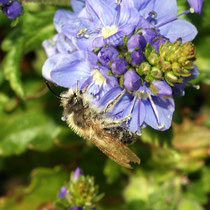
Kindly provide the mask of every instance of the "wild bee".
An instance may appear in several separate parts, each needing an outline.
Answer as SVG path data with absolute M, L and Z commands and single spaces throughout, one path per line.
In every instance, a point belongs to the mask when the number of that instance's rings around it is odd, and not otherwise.
M 128 168 L 132 168 L 129 162 L 140 163 L 139 157 L 129 149 L 126 145 L 134 142 L 137 138 L 137 134 L 133 133 L 127 128 L 122 126 L 122 123 L 129 120 L 130 116 L 118 120 L 114 120 L 107 117 L 107 112 L 109 112 L 122 95 L 123 95 L 124 91 L 119 95 L 112 101 L 108 103 L 105 109 L 101 109 L 100 107 L 93 105 L 93 101 L 94 97 L 86 92 L 81 90 L 79 92 L 78 88 L 73 89 L 63 92 L 58 96 L 61 100 L 61 105 L 64 109 L 63 115 L 62 119 L 67 122 L 68 126 L 77 134 L 85 139 L 89 140 L 93 143 L 104 153 L 109 157 L 120 165 Z M 48 84 L 47 84 L 50 90 L 55 94 Z
M 76 89 L 69 89 L 68 91 L 61 94 L 61 105 L 63 106 L 64 110 L 63 118 L 67 123 L 72 130 L 80 136 L 86 139 L 88 139 L 98 147 L 99 149 L 113 160 L 124 167 L 131 168 L 129 162 L 140 163 L 140 159 L 125 145 L 136 141 L 137 135 L 126 128 L 121 126 L 122 122 L 128 120 L 127 118 L 116 120 L 111 119 L 106 117 L 106 111 L 115 103 L 113 102 L 118 100 L 120 96 L 110 103 L 104 111 L 92 104 L 93 99 L 92 96 L 85 92 L 79 91 Z

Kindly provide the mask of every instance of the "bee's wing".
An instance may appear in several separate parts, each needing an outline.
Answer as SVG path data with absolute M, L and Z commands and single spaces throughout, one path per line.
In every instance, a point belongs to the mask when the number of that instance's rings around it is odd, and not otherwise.
M 104 153 L 109 157 L 120 165 L 128 168 L 132 168 L 130 164 L 128 163 L 132 162 L 140 164 L 140 160 L 138 156 L 134 153 L 126 146 L 118 140 L 113 137 L 108 133 L 104 130 L 100 130 L 100 132 L 97 132 L 97 136 L 95 136 L 95 135 L 90 138 L 89 139 Z

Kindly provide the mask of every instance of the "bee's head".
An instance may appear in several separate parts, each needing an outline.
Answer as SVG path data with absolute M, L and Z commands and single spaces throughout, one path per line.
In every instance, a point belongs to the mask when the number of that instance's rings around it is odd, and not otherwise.
M 69 113 L 69 114 L 73 112 L 82 112 L 83 108 L 84 110 L 83 103 L 84 105 L 83 98 L 83 93 L 84 92 L 80 91 L 79 92 L 74 89 L 69 89 L 68 91 L 61 94 L 61 98 L 62 104 L 67 113 Z

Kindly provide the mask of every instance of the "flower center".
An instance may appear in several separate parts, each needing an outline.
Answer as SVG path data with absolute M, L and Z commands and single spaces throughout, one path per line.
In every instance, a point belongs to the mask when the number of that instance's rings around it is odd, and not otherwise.
M 115 25 L 111 25 L 113 26 L 105 26 L 102 30 L 101 32 L 103 37 L 106 38 L 107 38 L 118 32 L 118 27 Z
M 133 95 L 144 100 L 146 100 L 148 97 L 148 93 L 145 91 L 137 91 L 133 93 Z
M 102 86 L 106 84 L 106 78 L 101 74 L 99 70 L 95 69 L 91 72 L 91 74 L 93 78 L 94 83 L 97 85 Z

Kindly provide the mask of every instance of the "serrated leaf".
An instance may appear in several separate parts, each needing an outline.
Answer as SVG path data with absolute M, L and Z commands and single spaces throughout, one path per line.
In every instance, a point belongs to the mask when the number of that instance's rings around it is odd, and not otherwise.
M 56 198 L 59 190 L 60 188 L 68 178 L 68 175 L 65 170 L 59 167 L 54 168 L 56 169 L 39 168 L 34 170 L 31 175 L 31 181 L 30 185 L 26 188 L 20 187 L 22 188 L 16 189 L 16 191 L 11 196 L 5 197 L 0 199 L 0 209 L 5 210 L 31 210 L 44 209 L 44 206 L 50 205 L 49 206 L 53 207 L 53 202 Z
M 24 91 L 23 86 L 21 81 L 20 68 L 20 63 L 23 53 L 23 48 L 24 42 L 23 38 L 19 38 L 14 45 L 7 54 L 4 59 L 2 68 L 3 68 L 5 79 L 9 81 L 10 85 L 13 90 L 20 98 L 24 99 Z

